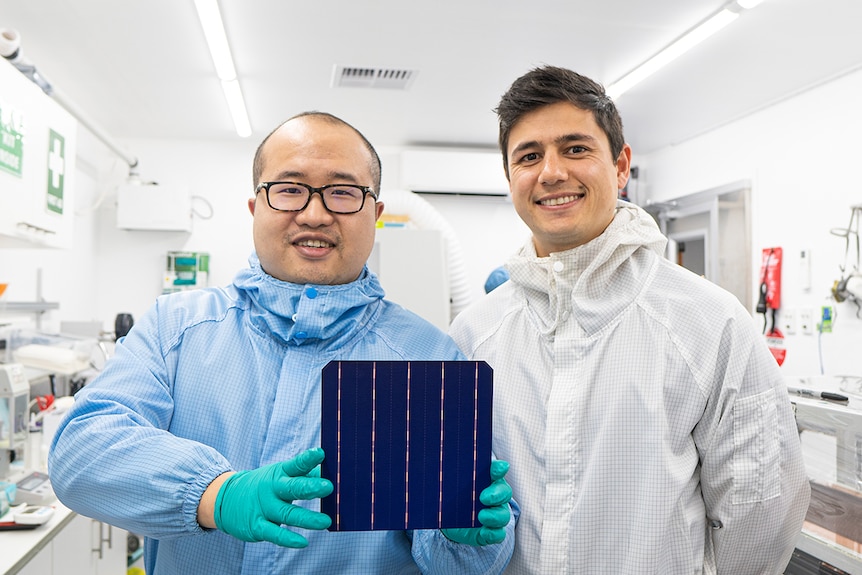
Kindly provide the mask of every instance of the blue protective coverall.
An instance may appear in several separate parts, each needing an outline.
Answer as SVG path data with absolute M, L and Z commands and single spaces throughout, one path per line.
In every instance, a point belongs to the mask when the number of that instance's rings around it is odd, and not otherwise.
M 252 469 L 291 458 L 320 443 L 320 369 L 331 360 L 450 360 L 465 359 L 448 336 L 414 314 L 387 300 L 376 276 L 365 269 L 358 280 L 344 285 L 301 285 L 282 282 L 266 274 L 253 253 L 249 268 L 240 271 L 229 287 L 203 289 L 158 297 L 156 304 L 117 345 L 116 353 L 99 377 L 83 388 L 52 442 L 48 468 L 58 499 L 75 511 L 145 536 L 145 565 L 148 575 L 300 573 L 499 573 L 506 567 L 513 549 L 514 513 L 503 544 L 480 547 L 452 543 L 439 530 L 351 532 L 300 531 L 310 542 L 305 549 L 283 548 L 267 542 L 246 543 L 219 531 L 202 529 L 195 519 L 200 496 L 213 479 L 226 471 Z M 319 500 L 294 502 L 318 510 Z

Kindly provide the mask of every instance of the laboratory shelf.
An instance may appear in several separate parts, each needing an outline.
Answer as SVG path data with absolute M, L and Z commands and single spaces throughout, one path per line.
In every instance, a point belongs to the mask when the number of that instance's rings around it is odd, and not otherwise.
M 13 302 L 0 302 L 0 310 L 4 310 L 8 312 L 16 312 L 39 313 L 50 310 L 59 309 L 59 302 Z

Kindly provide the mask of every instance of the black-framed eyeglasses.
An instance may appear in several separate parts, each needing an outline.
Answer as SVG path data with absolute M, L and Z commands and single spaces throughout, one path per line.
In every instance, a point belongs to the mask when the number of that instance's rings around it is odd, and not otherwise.
M 378 197 L 370 187 L 347 184 L 330 184 L 319 187 L 313 187 L 305 183 L 285 181 L 276 182 L 262 182 L 255 188 L 255 193 L 265 190 L 267 202 L 271 209 L 278 211 L 293 212 L 304 210 L 308 205 L 314 192 L 320 194 L 324 207 L 329 211 L 336 214 L 352 214 L 363 210 L 366 195 L 371 195 L 376 202 Z

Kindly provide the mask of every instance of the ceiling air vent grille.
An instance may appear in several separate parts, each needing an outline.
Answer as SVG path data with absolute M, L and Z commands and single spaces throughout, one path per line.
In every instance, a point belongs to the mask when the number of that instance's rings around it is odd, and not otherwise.
M 332 83 L 333 87 L 369 88 L 407 90 L 419 72 L 415 70 L 387 68 L 363 67 L 352 67 L 335 65 Z

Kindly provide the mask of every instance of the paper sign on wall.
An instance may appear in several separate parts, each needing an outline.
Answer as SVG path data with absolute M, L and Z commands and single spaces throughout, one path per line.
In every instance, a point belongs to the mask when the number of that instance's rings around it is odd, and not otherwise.
M 0 103 L 0 169 L 21 178 L 23 162 L 23 149 L 24 139 L 23 116 L 20 112 Z
M 49 130 L 47 191 L 46 196 L 46 207 L 49 211 L 60 214 L 63 214 L 64 194 L 65 166 L 65 140 L 63 136 L 51 129 Z

